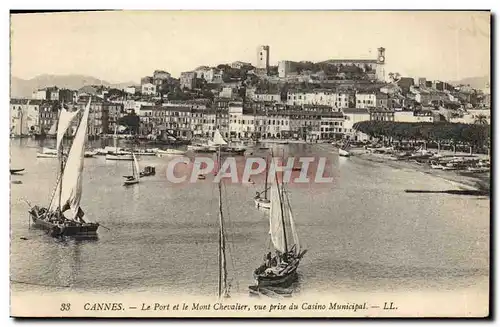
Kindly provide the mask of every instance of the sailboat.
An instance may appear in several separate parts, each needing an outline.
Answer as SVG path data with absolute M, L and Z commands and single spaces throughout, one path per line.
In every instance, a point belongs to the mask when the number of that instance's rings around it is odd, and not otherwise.
M 271 201 L 267 198 L 268 188 L 268 172 L 269 164 L 266 160 L 266 169 L 265 184 L 264 191 L 260 192 L 257 192 L 256 196 L 254 198 L 255 205 L 257 208 L 270 209 L 271 205 Z M 261 197 L 262 193 L 264 193 L 264 197 L 263 198 Z
M 140 173 L 140 171 L 139 164 L 135 155 L 136 154 L 132 154 L 133 159 L 132 166 L 132 175 L 128 176 L 123 176 L 127 179 L 124 181 L 124 185 L 126 186 L 135 184 L 139 183 Z
M 297 270 L 301 259 L 308 250 L 301 250 L 299 239 L 294 222 L 288 195 L 284 189 L 284 185 L 279 183 L 277 175 L 274 182 L 271 184 L 270 193 L 270 200 L 271 204 L 269 214 L 270 229 L 269 232 L 273 246 L 276 251 L 274 258 L 269 251 L 265 257 L 265 262 L 254 271 L 254 277 L 257 282 L 257 287 L 264 287 L 268 286 L 275 287 L 286 287 L 291 285 L 297 278 Z M 292 238 L 288 237 L 291 232 Z M 285 222 L 288 221 L 288 226 Z
M 82 183 L 85 146 L 87 135 L 87 131 L 90 106 L 90 99 L 81 119 L 75 136 L 66 159 L 62 147 L 62 139 L 67 130 L 70 126 L 72 121 L 76 116 L 76 112 L 68 112 L 63 108 L 60 114 L 58 124 L 56 148 L 59 152 L 60 166 L 59 177 L 48 208 L 35 205 L 30 207 L 29 213 L 34 226 L 47 230 L 53 236 L 96 236 L 99 225 L 98 223 L 87 222 L 83 219 L 84 213 L 80 206 L 83 189 Z
M 113 139 L 114 145 L 113 149 L 114 149 L 113 153 L 108 153 L 105 155 L 105 159 L 108 160 L 113 160 L 130 161 L 134 160 L 132 154 L 123 151 L 119 151 L 118 147 L 117 146 L 117 126 L 115 126 L 114 135 Z
M 343 144 L 339 149 L 339 156 L 345 157 L 349 157 L 350 155 L 350 154 L 347 150 L 350 144 L 350 140 L 346 140 Z

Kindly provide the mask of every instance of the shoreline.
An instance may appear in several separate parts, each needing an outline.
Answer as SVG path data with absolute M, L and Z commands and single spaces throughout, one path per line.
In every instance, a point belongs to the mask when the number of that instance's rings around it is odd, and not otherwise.
M 459 171 L 446 171 L 433 169 L 426 164 L 420 164 L 406 160 L 398 160 L 390 155 L 370 153 L 364 149 L 356 148 L 350 150 L 351 154 L 351 157 L 384 165 L 396 169 L 409 169 L 433 176 L 450 182 L 458 188 L 465 190 L 474 190 L 490 192 L 490 173 L 464 174 Z

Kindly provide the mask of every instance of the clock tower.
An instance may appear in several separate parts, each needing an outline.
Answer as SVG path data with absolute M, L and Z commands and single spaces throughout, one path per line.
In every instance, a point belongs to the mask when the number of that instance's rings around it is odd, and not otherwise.
M 385 62 L 385 48 L 381 47 L 379 47 L 377 53 L 377 66 L 376 71 L 377 79 L 381 81 L 385 81 L 385 68 L 384 70 Z

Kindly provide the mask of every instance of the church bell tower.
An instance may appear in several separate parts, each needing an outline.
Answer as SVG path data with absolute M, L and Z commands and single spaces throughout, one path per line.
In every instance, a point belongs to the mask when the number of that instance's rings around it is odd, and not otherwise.
M 376 71 L 377 79 L 380 81 L 385 81 L 385 48 L 381 47 L 379 47 L 377 53 L 377 66 Z

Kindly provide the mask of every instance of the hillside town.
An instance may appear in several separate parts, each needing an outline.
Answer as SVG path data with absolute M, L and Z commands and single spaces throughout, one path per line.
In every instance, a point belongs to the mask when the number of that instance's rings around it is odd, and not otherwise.
M 453 85 L 444 81 L 428 80 L 424 77 L 405 77 L 396 72 L 385 72 L 386 49 L 380 46 L 374 59 L 334 59 L 316 63 L 305 61 L 297 62 L 281 60 L 276 67 L 270 65 L 271 47 L 263 44 L 256 50 L 256 61 L 252 63 L 237 61 L 212 67 L 202 66 L 181 73 L 178 79 L 165 70 L 155 70 L 152 75 L 141 78 L 140 85 L 131 85 L 122 89 L 98 85 L 87 85 L 75 91 L 56 85 L 34 90 L 30 98 L 10 98 L 11 137 L 31 137 L 42 138 L 53 133 L 61 106 L 74 110 L 83 109 L 90 96 L 92 103 L 88 131 L 89 137 L 97 138 L 112 134 L 116 131 L 137 137 L 158 140 L 189 140 L 196 137 L 212 137 L 218 127 L 224 137 L 231 139 L 287 139 L 311 142 L 329 142 L 346 138 L 357 141 L 367 139 L 367 135 L 353 128 L 355 124 L 364 121 L 422 122 L 435 123 L 490 124 L 490 91 L 488 83 L 483 89 L 475 89 L 468 85 Z

